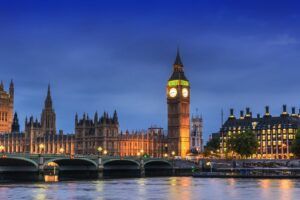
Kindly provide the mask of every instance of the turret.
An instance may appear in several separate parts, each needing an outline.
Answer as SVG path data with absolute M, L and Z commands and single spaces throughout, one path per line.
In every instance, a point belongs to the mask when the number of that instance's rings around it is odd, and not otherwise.
M 4 85 L 2 80 L 1 79 L 0 87 L 0 91 L 3 91 L 4 89 Z
M 12 132 L 17 132 L 17 134 L 20 130 L 19 122 L 18 117 L 16 112 L 15 112 L 12 125 Z
M 292 115 L 293 117 L 297 116 L 296 113 L 296 108 L 294 107 L 292 107 Z
M 284 105 L 282 107 L 282 115 L 284 116 L 288 115 L 287 111 L 287 107 L 288 106 Z
M 77 126 L 78 122 L 78 115 L 76 111 L 75 118 L 75 126 Z
M 234 113 L 234 109 L 232 107 L 230 110 L 230 114 L 229 118 L 231 119 L 235 119 Z
M 269 106 L 265 106 L 265 115 L 263 116 L 267 117 L 265 116 L 270 116 Z
M 244 117 L 251 117 L 252 115 L 250 111 L 250 108 L 248 107 L 246 107 L 246 116 Z
M 115 109 L 113 116 L 113 121 L 116 125 L 118 122 L 118 118 L 116 110 Z
M 244 119 L 244 111 L 242 109 L 240 112 L 240 119 Z
M 97 124 L 98 122 L 98 114 L 96 110 L 94 117 L 94 124 Z

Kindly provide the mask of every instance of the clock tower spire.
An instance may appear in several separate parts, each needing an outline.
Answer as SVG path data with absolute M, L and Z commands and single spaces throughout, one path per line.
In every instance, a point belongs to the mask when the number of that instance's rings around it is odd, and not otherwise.
M 184 66 L 181 59 L 180 54 L 178 49 L 175 61 L 173 65 L 173 71 L 171 76 L 168 81 L 167 86 L 167 94 L 168 116 L 168 133 L 169 153 L 174 151 L 176 155 L 183 157 L 189 152 L 190 144 L 190 86 L 189 82 L 184 73 Z

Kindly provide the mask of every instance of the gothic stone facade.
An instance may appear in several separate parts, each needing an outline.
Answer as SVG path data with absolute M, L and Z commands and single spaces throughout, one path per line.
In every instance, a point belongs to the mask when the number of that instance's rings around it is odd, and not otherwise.
M 14 108 L 14 83 L 11 81 L 9 88 L 9 90 L 7 93 L 4 89 L 4 85 L 2 81 L 1 80 L 0 89 L 0 133 L 10 133 L 12 129 L 13 116 Z
M 166 90 L 167 90 L 167 95 L 168 117 L 168 131 L 169 149 L 170 153 L 174 152 L 178 156 L 185 157 L 190 150 L 190 86 L 189 82 L 184 73 L 184 68 L 178 51 L 173 67 L 173 72 L 170 78 L 169 78 Z

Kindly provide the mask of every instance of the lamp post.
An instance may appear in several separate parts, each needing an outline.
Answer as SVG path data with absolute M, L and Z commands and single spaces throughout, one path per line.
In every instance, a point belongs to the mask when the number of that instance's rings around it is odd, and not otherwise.
M 63 154 L 64 152 L 64 148 L 60 148 L 59 150 L 60 154 Z
M 172 151 L 171 153 L 174 159 L 175 155 L 175 151 Z
M 100 157 L 102 153 L 103 149 L 100 145 L 97 149 L 98 153 L 98 157 Z
M 3 153 L 5 152 L 5 147 L 2 145 L 0 145 L 0 152 Z
M 109 153 L 108 152 L 107 150 L 104 150 L 103 153 L 105 156 Z
M 42 142 L 39 146 L 40 150 L 40 154 L 43 154 L 44 146 L 44 144 Z

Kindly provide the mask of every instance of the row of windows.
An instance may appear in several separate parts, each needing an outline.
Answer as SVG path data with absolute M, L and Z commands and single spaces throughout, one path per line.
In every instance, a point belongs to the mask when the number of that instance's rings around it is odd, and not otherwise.
M 271 135 L 268 135 L 267 138 L 264 134 L 263 136 L 257 136 L 258 141 L 259 140 L 263 139 L 261 140 L 267 140 L 265 139 L 270 140 L 271 140 L 271 138 L 275 140 L 276 140 L 276 135 L 272 135 L 272 138 Z M 287 139 L 287 134 L 283 134 L 285 135 L 277 135 L 277 139 L 281 139 L 282 136 L 283 139 Z M 288 137 L 288 139 L 293 139 L 296 137 L 292 134 L 289 134 Z
M 277 133 L 293 133 L 296 131 L 293 129 L 272 129 L 274 130 L 267 129 L 269 130 L 264 130 L 258 131 L 256 130 L 257 133 L 265 134 L 268 133 L 266 134 Z M 245 132 L 245 130 L 240 131 L 240 130 L 238 131 L 229 131 L 227 132 L 228 134 L 229 135 L 237 133 Z
M 236 126 L 230 127 L 227 128 L 230 130 L 235 130 L 248 129 L 254 127 L 256 127 L 257 123 L 258 122 L 252 122 L 252 126 L 242 126 L 234 127 Z M 279 129 L 283 127 L 281 126 L 283 125 L 280 124 L 272 126 L 272 129 Z M 267 126 L 263 126 L 266 128 L 271 129 L 271 125 L 265 125 Z M 292 124 L 284 124 L 287 126 L 292 126 Z
M 0 121 L 5 121 L 6 123 L 8 119 L 8 115 L 7 112 L 0 112 Z

